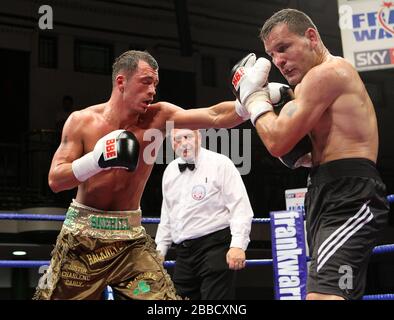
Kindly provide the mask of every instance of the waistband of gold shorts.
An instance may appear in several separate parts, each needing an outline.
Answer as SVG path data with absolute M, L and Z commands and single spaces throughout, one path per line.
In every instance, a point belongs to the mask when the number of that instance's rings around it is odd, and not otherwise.
M 86 206 L 74 200 L 73 201 L 68 209 L 63 226 L 74 234 L 81 234 L 100 238 L 123 239 L 131 239 L 139 237 L 139 236 L 144 228 L 141 225 L 141 220 L 142 214 L 141 210 L 125 211 L 105 211 Z
M 84 210 L 89 212 L 93 212 L 99 214 L 105 214 L 116 215 L 123 214 L 127 215 L 132 214 L 130 215 L 137 214 L 141 215 L 142 212 L 140 208 L 135 210 L 115 211 L 110 211 L 102 210 L 95 208 L 87 206 L 78 202 L 74 199 L 72 199 L 72 201 L 71 206 L 75 208 Z

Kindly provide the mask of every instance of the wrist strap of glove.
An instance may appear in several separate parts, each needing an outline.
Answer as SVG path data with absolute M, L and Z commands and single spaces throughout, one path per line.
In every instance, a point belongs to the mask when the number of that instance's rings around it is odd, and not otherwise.
M 247 109 L 250 113 L 250 118 L 253 125 L 255 126 L 256 122 L 259 117 L 267 112 L 272 111 L 273 111 L 273 107 L 269 100 L 267 96 L 267 93 L 263 91 L 258 91 L 249 96 L 245 104 Z
M 248 120 L 250 119 L 250 115 L 247 109 L 244 107 L 242 105 L 237 98 L 235 101 L 235 110 L 238 115 L 244 120 Z
M 72 164 L 72 169 L 75 176 L 80 182 L 84 182 L 85 181 L 92 176 L 103 170 L 103 169 L 99 167 L 96 161 L 95 161 L 93 152 L 89 152 L 80 158 L 73 161 Z

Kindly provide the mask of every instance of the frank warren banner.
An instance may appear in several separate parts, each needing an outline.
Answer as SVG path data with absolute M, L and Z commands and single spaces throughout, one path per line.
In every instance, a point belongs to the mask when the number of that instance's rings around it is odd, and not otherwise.
M 344 57 L 354 65 L 358 71 L 374 70 L 381 69 L 394 68 L 394 1 L 372 0 L 338 0 L 339 22 L 341 33 Z

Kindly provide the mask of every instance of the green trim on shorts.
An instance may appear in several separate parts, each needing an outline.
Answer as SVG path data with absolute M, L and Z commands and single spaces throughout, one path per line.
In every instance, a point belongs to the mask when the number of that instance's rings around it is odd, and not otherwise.
M 125 218 L 107 217 L 101 217 L 92 215 L 89 219 L 91 228 L 103 230 L 129 230 L 130 228 L 128 221 L 129 220 Z

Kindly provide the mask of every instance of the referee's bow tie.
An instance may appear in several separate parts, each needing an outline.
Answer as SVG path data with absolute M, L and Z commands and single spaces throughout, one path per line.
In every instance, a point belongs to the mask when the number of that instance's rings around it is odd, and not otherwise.
M 195 169 L 195 164 L 193 163 L 178 163 L 178 165 L 180 172 L 182 172 L 186 170 L 186 168 L 187 168 L 192 171 Z

